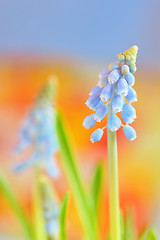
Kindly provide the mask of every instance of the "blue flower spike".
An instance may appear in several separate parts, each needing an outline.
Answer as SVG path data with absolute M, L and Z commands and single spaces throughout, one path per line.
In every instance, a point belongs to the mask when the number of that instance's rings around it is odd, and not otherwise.
M 57 135 L 56 130 L 56 112 L 52 106 L 52 102 L 55 97 L 56 91 L 55 93 L 57 82 L 57 77 L 51 77 L 40 93 L 33 107 L 30 111 L 24 124 L 22 127 L 20 134 L 20 142 L 16 149 L 20 152 L 25 148 L 29 148 L 32 150 L 32 154 L 28 158 L 28 160 L 22 163 L 15 167 L 15 171 L 19 172 L 23 170 L 27 167 L 37 164 L 44 167 L 47 171 L 52 177 L 58 177 L 59 169 L 56 163 L 55 156 L 58 151 L 59 147 Z
M 100 141 L 103 135 L 104 129 L 108 128 L 113 132 L 118 130 L 122 125 L 123 127 L 123 131 L 126 137 L 130 140 L 134 140 L 136 137 L 136 131 L 132 127 L 128 125 L 134 121 L 136 117 L 136 109 L 130 104 L 137 101 L 137 94 L 133 87 L 135 83 L 135 78 L 133 74 L 136 70 L 136 61 L 138 49 L 138 46 L 134 46 L 122 53 L 118 54 L 118 61 L 113 63 L 109 64 L 108 68 L 103 69 L 100 73 L 98 83 L 95 87 L 93 87 L 89 95 L 90 95 L 86 103 L 89 108 L 95 111 L 95 113 L 90 115 L 84 119 L 83 126 L 87 128 L 90 128 L 95 125 L 96 122 L 99 122 L 107 116 L 109 111 L 108 105 L 112 107 L 110 117 L 106 126 L 105 125 L 102 129 L 98 128 L 92 133 L 91 137 L 91 141 L 94 142 Z M 121 116 L 126 125 L 122 124 L 121 120 L 116 114 L 121 111 Z

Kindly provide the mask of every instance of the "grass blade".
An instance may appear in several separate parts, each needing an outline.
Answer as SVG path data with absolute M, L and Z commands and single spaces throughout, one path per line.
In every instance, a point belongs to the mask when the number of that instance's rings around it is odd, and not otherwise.
M 95 173 L 93 178 L 92 187 L 92 197 L 94 210 L 96 210 L 96 216 L 97 214 L 100 200 L 100 196 L 102 188 L 103 176 L 103 164 L 101 163 L 100 162 L 96 168 Z
M 59 240 L 67 240 L 66 228 L 67 222 L 66 214 L 67 212 L 67 208 L 69 196 L 68 192 L 64 197 L 64 198 L 61 205 L 60 216 L 60 235 L 59 239 L 60 238 Z
M 11 187 L 7 181 L 2 173 L 0 171 L 0 190 L 3 196 L 5 197 L 9 204 L 12 209 L 17 217 L 22 226 L 24 230 L 28 236 L 29 239 L 34 239 L 34 237 L 32 227 L 30 222 L 28 218 L 18 202 Z
M 68 132 L 65 124 L 60 115 L 60 113 L 57 113 L 57 129 L 59 142 L 60 146 L 60 150 L 62 157 L 62 165 L 64 169 L 74 196 L 77 207 L 86 236 L 87 240 L 93 240 L 97 239 L 97 227 L 95 221 L 94 214 L 91 210 L 90 205 L 87 199 L 82 182 L 80 175 L 79 170 L 76 163 L 75 153 L 73 151 L 73 145 Z

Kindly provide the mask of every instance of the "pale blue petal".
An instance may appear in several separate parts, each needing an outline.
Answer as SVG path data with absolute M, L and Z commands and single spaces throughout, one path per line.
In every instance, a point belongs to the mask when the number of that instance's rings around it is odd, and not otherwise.
M 123 78 L 120 78 L 117 85 L 117 89 L 119 94 L 123 96 L 126 96 L 128 93 L 128 85 L 127 81 Z
M 100 97 L 102 101 L 106 101 L 110 99 L 109 98 L 112 96 L 113 90 L 113 86 L 111 84 L 107 84 L 103 89 L 101 93 Z
M 114 114 L 109 118 L 108 123 L 108 128 L 112 131 L 116 131 L 120 128 L 122 123 L 121 122 L 121 121 L 116 114 Z
M 123 109 L 121 113 L 122 119 L 128 124 L 133 122 L 136 117 L 136 111 L 133 106 L 129 103 L 125 103 L 123 106 Z
M 106 68 L 102 70 L 99 75 L 100 78 L 106 76 L 104 75 L 108 75 L 110 72 L 110 70 Z
M 137 94 L 135 90 L 130 86 L 129 85 L 129 90 L 127 95 L 126 98 L 130 103 L 137 101 Z
M 125 75 L 125 78 L 129 85 L 132 86 L 133 86 L 135 82 L 135 78 L 132 73 L 129 73 Z
M 123 107 L 124 101 L 124 97 L 118 94 L 117 94 L 113 97 L 112 104 L 112 110 L 116 113 L 121 111 Z
M 90 138 L 90 139 L 92 143 L 100 141 L 102 137 L 104 132 L 103 131 L 103 130 L 99 128 L 95 130 L 92 134 Z
M 100 95 L 97 93 L 94 94 L 88 98 L 87 102 L 86 100 L 86 104 L 90 109 L 94 109 L 99 102 L 100 100 Z
M 92 95 L 96 93 L 100 94 L 102 90 L 103 89 L 99 87 L 101 86 L 97 86 L 97 85 L 93 87 L 89 94 L 90 95 Z
M 127 125 L 126 124 L 123 128 L 123 131 L 127 139 L 132 140 L 136 139 L 136 132 L 131 126 Z
M 83 126 L 87 129 L 91 128 L 95 125 L 96 121 L 94 119 L 94 114 L 92 114 L 88 116 L 84 119 L 83 124 Z
M 114 70 L 109 74 L 108 78 L 108 82 L 111 84 L 113 84 L 117 82 L 120 77 L 120 74 L 118 70 Z
M 107 112 L 108 109 L 106 105 L 103 105 L 99 107 L 94 115 L 94 119 L 98 122 L 99 122 L 106 116 Z

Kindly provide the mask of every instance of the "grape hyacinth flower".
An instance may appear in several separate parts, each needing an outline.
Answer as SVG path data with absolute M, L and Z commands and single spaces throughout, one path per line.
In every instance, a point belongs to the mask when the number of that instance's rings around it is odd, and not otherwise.
M 56 240 L 59 233 L 60 226 L 59 225 L 59 221 L 60 209 L 59 202 L 56 195 L 53 194 L 52 189 L 49 183 L 46 178 L 41 176 L 40 182 L 40 186 L 42 201 L 42 208 L 43 216 L 44 220 L 45 230 L 48 236 L 49 237 Z
M 132 88 L 135 82 L 135 78 L 133 74 L 136 70 L 136 59 L 138 48 L 137 46 L 134 46 L 129 49 L 123 53 L 118 54 L 119 61 L 111 64 L 99 74 L 99 80 L 97 86 L 92 89 L 90 93 L 90 96 L 86 103 L 89 108 L 96 112 L 90 115 L 85 118 L 83 123 L 84 127 L 89 128 L 93 127 L 95 125 L 95 121 L 98 122 L 102 120 L 107 114 L 107 124 L 102 128 L 97 128 L 91 135 L 90 139 L 92 143 L 100 141 L 103 135 L 105 127 L 107 128 L 108 136 L 107 134 L 108 142 L 108 167 L 109 189 L 110 230 L 110 240 L 121 240 L 120 217 L 119 196 L 118 175 L 118 167 L 117 148 L 116 131 L 123 125 L 123 132 L 127 139 L 132 140 L 136 139 L 136 132 L 129 124 L 135 120 L 136 116 L 136 111 L 131 104 L 137 100 L 137 96 L 136 91 Z M 124 122 L 124 125 L 117 113 L 121 112 L 121 117 Z
M 56 130 L 56 112 L 52 106 L 51 102 L 52 102 L 55 85 L 55 80 L 50 79 L 44 88 L 43 88 L 34 105 L 30 111 L 22 127 L 20 134 L 20 138 L 21 140 L 19 144 L 16 149 L 16 153 L 26 149 L 31 149 L 32 151 L 31 155 L 28 160 L 23 163 L 16 166 L 15 170 L 20 171 L 24 169 L 29 166 L 32 166 L 37 164 L 47 169 L 48 173 L 53 177 L 57 177 L 59 173 L 59 169 L 56 163 L 56 154 L 58 150 L 58 142 Z
M 124 129 L 124 134 L 127 131 L 131 131 L 131 128 L 125 128 L 125 126 L 131 123 L 135 120 L 136 116 L 136 110 L 130 105 L 137 100 L 137 96 L 136 91 L 132 88 L 135 83 L 135 78 L 133 74 L 136 70 L 136 59 L 138 48 L 137 46 L 134 46 L 129 49 L 123 53 L 118 54 L 118 61 L 109 65 L 108 68 L 103 69 L 99 75 L 98 85 L 94 86 L 89 94 L 90 96 L 86 102 L 86 105 L 95 112 L 84 119 L 83 126 L 88 129 L 93 127 L 96 122 L 100 122 L 107 114 L 108 120 L 108 125 L 103 127 L 101 132 L 99 128 L 91 135 L 91 142 L 96 142 L 100 140 L 103 136 L 104 128 L 108 128 L 112 131 L 116 131 L 122 126 Z M 124 135 L 130 140 L 137 138 L 135 133 L 133 138 L 128 134 Z M 111 116 L 109 116 L 108 111 L 108 107 L 110 104 L 112 107 Z M 121 117 L 125 124 L 123 124 L 118 116 L 115 115 L 119 112 L 121 112 Z

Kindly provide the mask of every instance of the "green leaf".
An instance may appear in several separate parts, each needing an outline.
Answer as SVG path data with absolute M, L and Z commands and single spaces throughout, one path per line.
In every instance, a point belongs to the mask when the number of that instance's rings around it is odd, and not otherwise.
M 144 231 L 139 238 L 139 240 L 158 240 L 158 238 L 157 237 L 154 229 L 148 229 Z
M 72 190 L 79 214 L 84 230 L 86 235 L 86 239 L 91 240 L 97 240 L 97 225 L 95 222 L 95 218 L 85 192 L 80 175 L 79 168 L 77 165 L 76 161 L 75 152 L 73 151 L 74 147 L 74 144 L 72 143 L 70 135 L 65 123 L 64 122 L 64 118 L 61 117 L 59 111 L 57 114 L 57 130 L 60 147 L 60 150 L 63 161 L 61 162 L 67 177 L 69 183 Z
M 20 206 L 19 202 L 17 200 L 11 187 L 7 181 L 2 173 L 0 171 L 0 190 L 3 195 L 6 199 L 12 209 L 19 220 L 24 230 L 28 236 L 29 239 L 34 239 L 33 230 L 30 222 L 28 218 L 23 210 Z
M 156 240 L 157 238 L 154 230 L 152 228 L 150 231 L 149 229 L 147 236 L 147 240 Z
M 36 240 L 47 240 L 47 234 L 45 230 L 45 221 L 43 211 L 43 202 L 42 189 L 43 187 L 41 179 L 41 171 L 39 167 L 37 165 L 35 168 L 35 174 L 34 191 L 34 200 L 33 198 L 34 204 L 34 228 L 35 232 Z
M 95 173 L 93 178 L 92 187 L 92 196 L 93 206 L 96 212 L 96 216 L 97 214 L 97 213 L 99 205 L 101 192 L 102 188 L 103 176 L 103 163 L 99 163 L 97 167 L 96 168 Z
M 125 240 L 135 240 L 136 238 L 136 231 L 135 227 L 133 214 L 132 211 L 128 211 L 126 215 L 125 230 Z
M 67 207 L 68 203 L 69 195 L 67 192 L 66 195 L 65 195 L 61 205 L 60 216 L 60 237 L 59 235 L 60 240 L 67 240 L 66 228 L 67 226 L 66 227 L 67 223 L 67 219 L 66 217 Z

